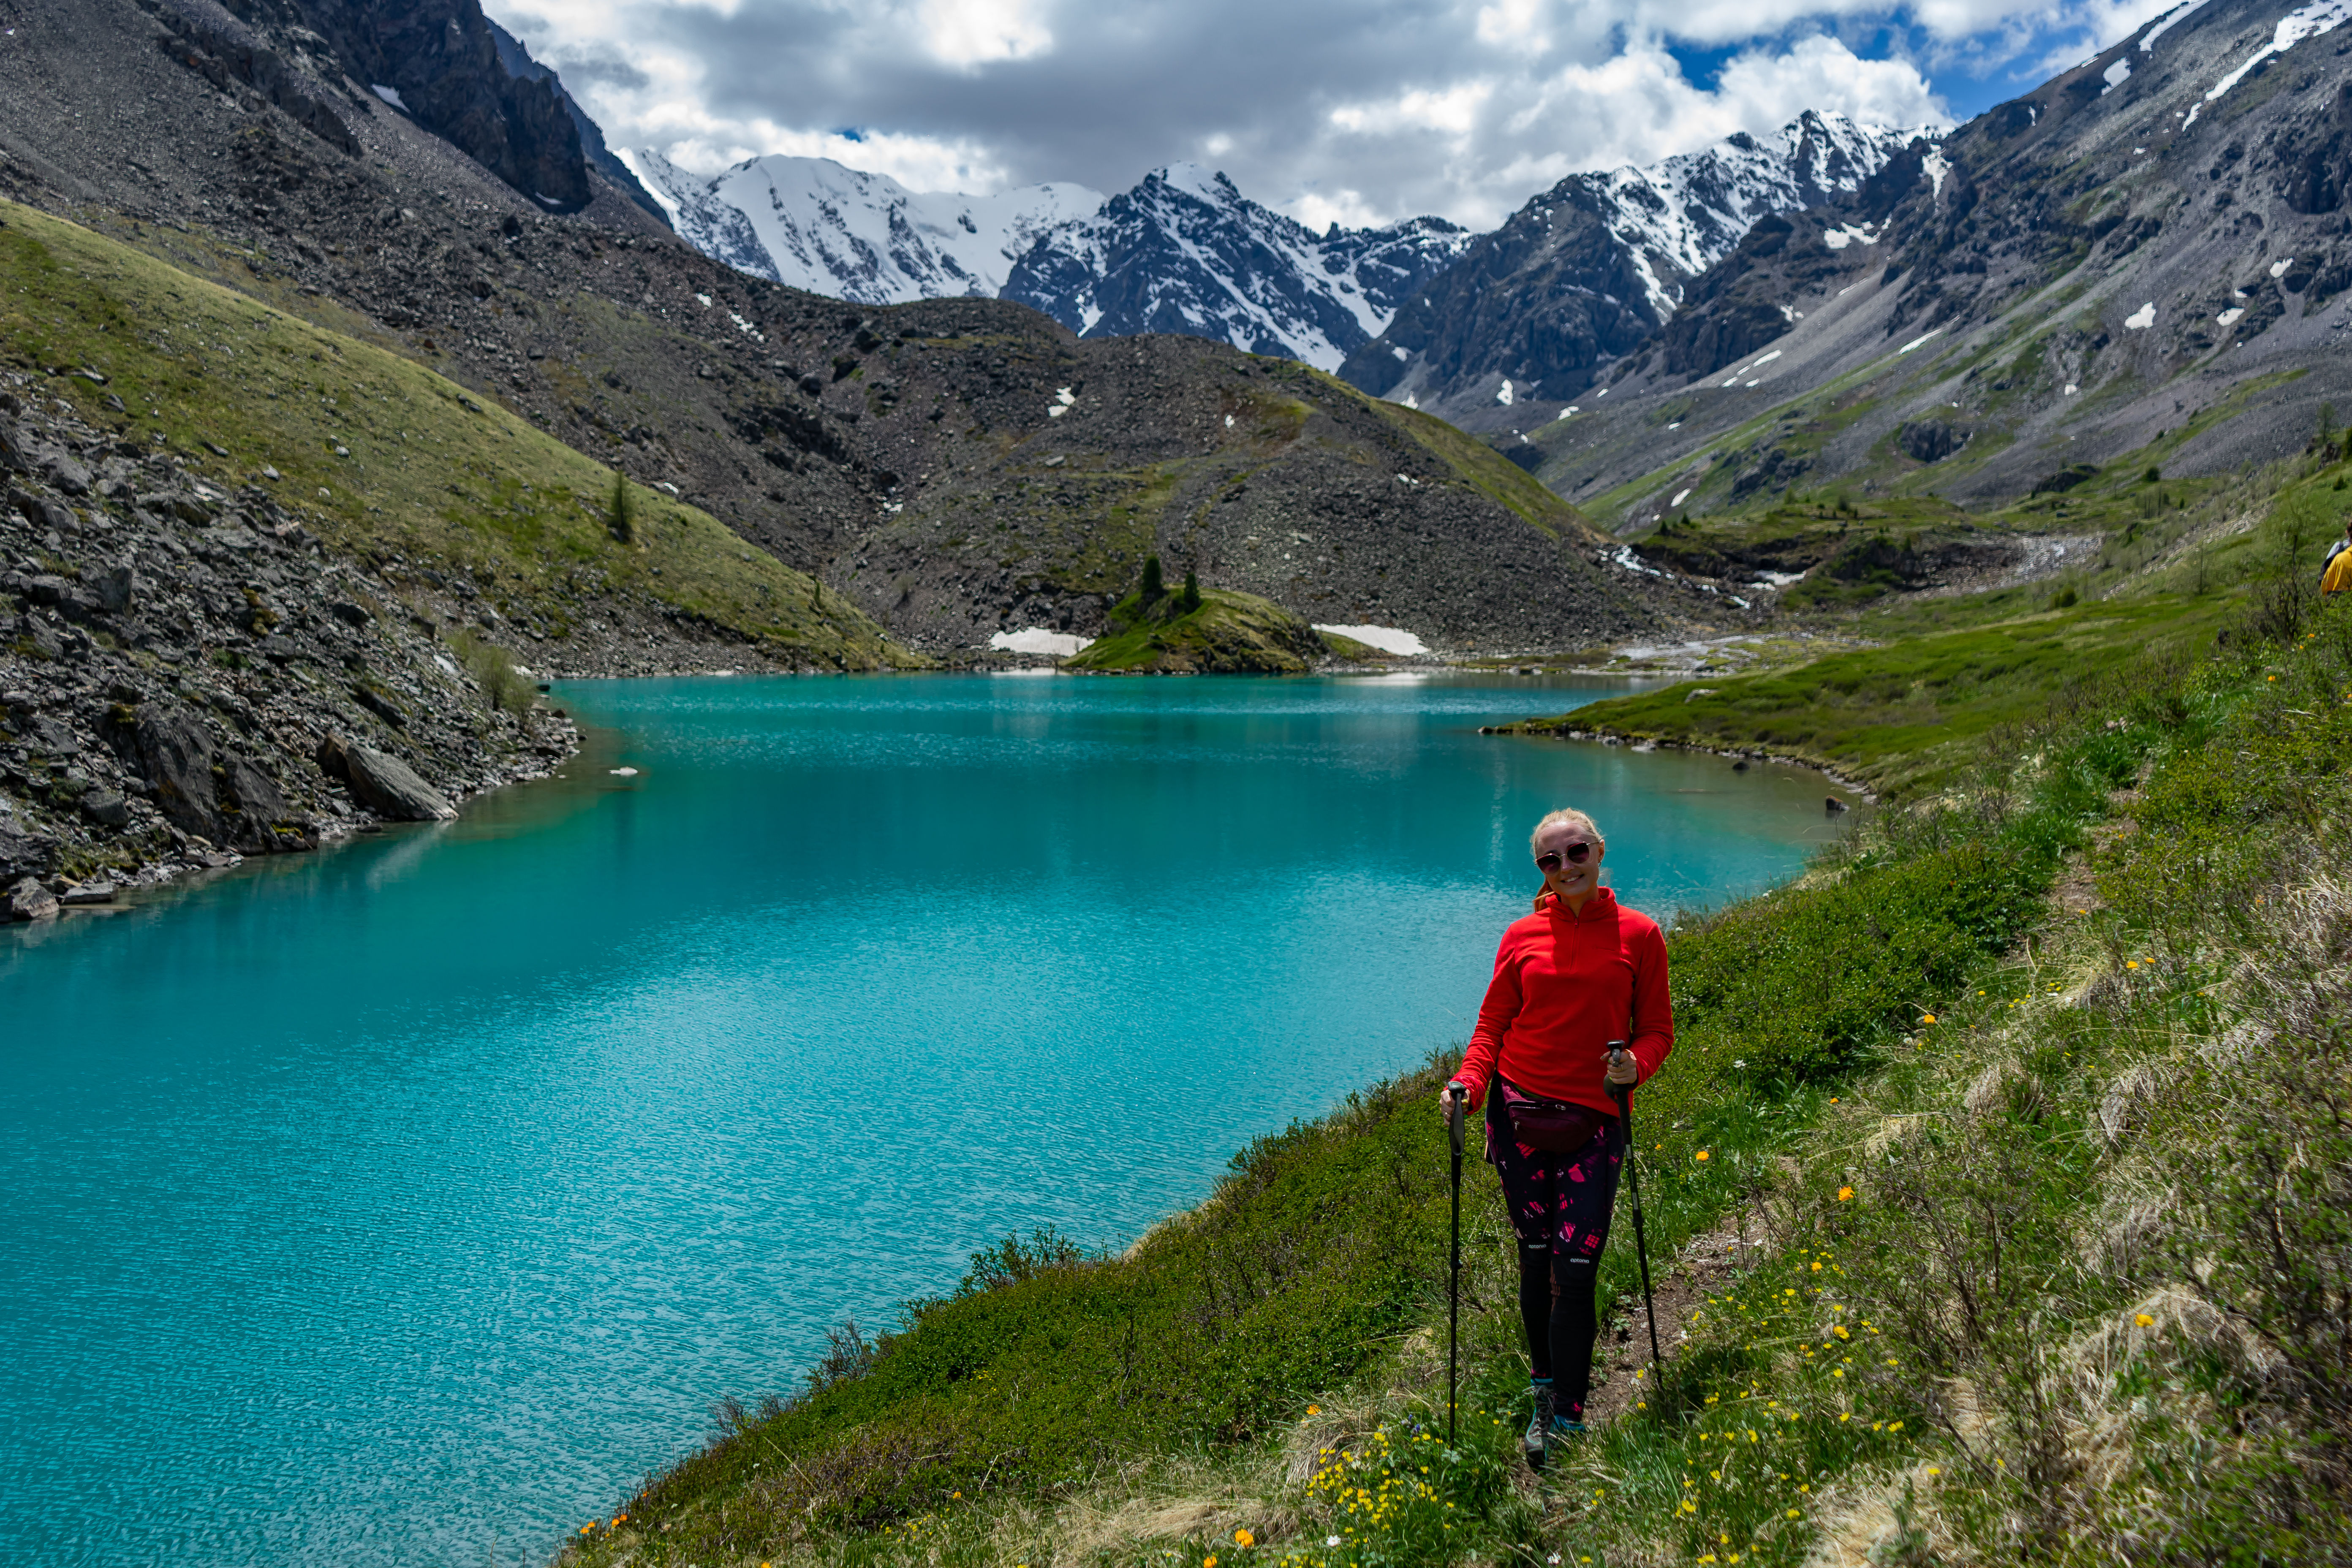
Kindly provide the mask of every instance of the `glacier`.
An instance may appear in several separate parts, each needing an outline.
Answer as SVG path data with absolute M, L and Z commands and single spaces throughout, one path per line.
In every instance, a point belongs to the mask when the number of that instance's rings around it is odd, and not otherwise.
M 893 304 L 928 298 L 998 295 L 1016 262 L 1045 232 L 1091 216 L 1104 206 L 1103 194 L 1072 183 L 1046 183 L 985 196 L 911 191 L 885 174 L 850 169 L 831 159 L 771 154 L 746 160 L 712 177 L 682 171 L 651 149 L 628 149 L 621 154 L 669 215 L 677 232 L 698 249 L 739 270 L 787 285 L 864 304 Z

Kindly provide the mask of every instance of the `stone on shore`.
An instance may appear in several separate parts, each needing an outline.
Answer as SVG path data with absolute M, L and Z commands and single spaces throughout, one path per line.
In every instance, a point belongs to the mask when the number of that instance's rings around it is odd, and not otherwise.
M 57 897 L 37 879 L 26 876 L 6 890 L 5 905 L 0 905 L 0 918 L 15 923 L 56 918 L 59 908 Z
M 324 772 L 345 782 L 356 802 L 383 818 L 404 821 L 446 820 L 458 815 L 451 803 L 400 760 L 331 734 L 320 748 L 318 760 Z

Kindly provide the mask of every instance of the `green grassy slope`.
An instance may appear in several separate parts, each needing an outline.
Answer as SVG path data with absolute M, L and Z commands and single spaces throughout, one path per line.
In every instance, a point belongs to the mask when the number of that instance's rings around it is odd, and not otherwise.
M 1533 733 L 1580 730 L 1727 750 L 1749 750 L 1823 765 L 1896 794 L 1941 785 L 1972 763 L 1980 737 L 2072 706 L 2085 682 L 2148 657 L 2189 660 L 2209 649 L 2221 629 L 2284 595 L 2314 586 L 2327 539 L 2340 534 L 2352 510 L 2352 467 L 2334 446 L 2255 474 L 2180 487 L 2148 476 L 2137 453 L 2063 498 L 2036 498 L 1994 521 L 2084 531 L 2098 542 L 2077 572 L 2029 586 L 1941 597 L 1907 597 L 1813 623 L 1880 644 L 1748 676 L 1711 676 L 1515 726 Z M 1669 548 L 1696 556 L 1769 550 L 1824 551 L 1834 546 L 1810 534 L 1846 527 L 1833 509 L 1807 507 L 1669 531 Z
M 2352 1415 L 2352 1135 L 2338 1110 L 2352 1068 L 2342 1029 L 2352 897 L 2315 864 L 2352 801 L 2352 609 L 2319 612 L 2303 596 L 2237 622 L 2221 657 L 2125 668 L 2079 689 L 2071 710 L 1987 749 L 1946 799 L 1888 812 L 1802 882 L 1673 934 L 1678 1048 L 1638 1103 L 1652 1258 L 1690 1267 L 1685 1243 L 1714 1234 L 1718 1262 L 1661 1331 L 1678 1348 L 1664 1382 L 1640 1379 L 1622 1416 L 1534 1483 L 1517 1475 L 1510 1443 L 1523 1383 L 1507 1235 L 1474 1166 L 1465 1313 L 1467 1431 L 1443 1444 L 1444 1161 L 1433 1095 L 1452 1056 L 1244 1151 L 1213 1199 L 1116 1258 L 1088 1258 L 1045 1235 L 984 1252 L 952 1298 L 916 1304 L 878 1345 L 846 1338 L 805 1394 L 730 1416 L 721 1437 L 573 1541 L 572 1563 L 1368 1564 L 1498 1563 L 2120 1562 L 2287 1563 L 2338 1560 L 2352 1543 L 2341 1435 Z M 1605 1258 L 1605 1294 L 1634 1286 L 1624 1236 Z
M 400 555 L 413 567 L 461 567 L 497 579 L 499 612 L 561 639 L 600 598 L 619 597 L 656 608 L 671 605 L 789 662 L 857 668 L 916 662 L 867 617 L 695 510 L 662 493 L 631 486 L 635 541 L 624 544 L 611 528 L 612 473 L 495 405 L 387 351 L 289 316 L 76 226 L 11 203 L 0 205 L 0 353 L 21 368 L 52 375 L 43 389 L 138 453 L 162 445 L 220 484 L 258 483 L 318 520 L 331 547 L 380 561 Z

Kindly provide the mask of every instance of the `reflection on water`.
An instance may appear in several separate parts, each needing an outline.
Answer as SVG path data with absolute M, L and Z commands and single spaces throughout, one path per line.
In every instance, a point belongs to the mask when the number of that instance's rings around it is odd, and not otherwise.
M 1787 878 L 1831 832 L 1813 774 L 1475 732 L 1615 689 L 1516 680 L 1143 680 L 934 677 L 581 684 L 561 698 L 598 731 L 561 777 L 476 801 L 458 822 L 391 830 L 320 855 L 260 861 L 110 913 L 0 937 L 0 1167 L 16 1220 L 0 1241 L 0 1464 L 12 1478 L 12 1536 L 29 1561 L 388 1563 L 537 1552 L 699 1437 L 712 1399 L 789 1387 L 841 1317 L 887 1322 L 894 1301 L 952 1283 L 972 1247 L 1036 1223 L 1115 1245 L 1205 1193 L 1235 1147 L 1465 1035 L 1501 929 L 1535 890 L 1524 840 L 1542 810 L 1573 802 L 1602 822 L 1619 896 L 1664 918 Z

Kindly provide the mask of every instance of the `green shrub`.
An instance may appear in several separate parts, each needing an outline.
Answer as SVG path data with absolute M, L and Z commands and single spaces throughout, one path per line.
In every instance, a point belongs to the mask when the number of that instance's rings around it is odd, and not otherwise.
M 480 687 L 485 701 L 493 710 L 520 717 L 530 711 L 536 699 L 534 685 L 516 669 L 511 657 L 505 649 L 477 636 L 470 629 L 460 627 L 452 633 L 451 643 L 461 663 Z

